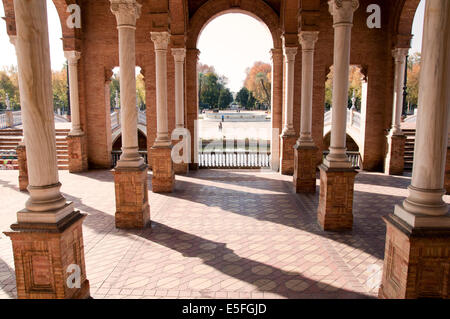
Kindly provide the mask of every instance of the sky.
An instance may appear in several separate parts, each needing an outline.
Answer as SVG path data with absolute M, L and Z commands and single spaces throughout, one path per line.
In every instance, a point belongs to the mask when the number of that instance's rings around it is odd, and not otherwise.
M 273 46 L 272 36 L 265 24 L 245 14 L 231 13 L 217 17 L 206 26 L 200 35 L 197 48 L 201 51 L 200 58 L 201 63 L 214 66 L 218 74 L 226 76 L 229 80 L 228 86 L 233 92 L 237 92 L 242 86 L 246 76 L 245 70 L 250 67 L 257 61 L 271 63 L 270 51 Z M 60 21 L 55 8 L 51 0 L 47 0 L 49 27 L 49 33 L 52 70 L 60 70 L 65 62 L 61 39 L 62 35 Z M 0 18 L 0 70 L 7 66 L 17 64 L 14 46 L 10 44 L 6 29 L 6 22 Z M 422 0 L 416 14 L 412 32 L 414 35 L 411 46 L 410 54 L 421 51 L 422 33 L 425 0 Z M 4 17 L 3 4 L 0 0 L 0 17 Z

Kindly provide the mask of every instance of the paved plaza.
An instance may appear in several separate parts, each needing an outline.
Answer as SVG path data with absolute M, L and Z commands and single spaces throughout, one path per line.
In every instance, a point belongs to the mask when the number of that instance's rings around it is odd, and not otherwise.
M 385 227 L 381 217 L 393 212 L 393 207 L 406 196 L 410 178 L 362 172 L 356 177 L 353 230 L 345 233 L 328 233 L 321 231 L 316 221 L 318 195 L 297 195 L 292 190 L 291 177 L 262 171 L 204 170 L 178 177 L 175 192 L 169 195 L 149 193 L 151 209 L 152 227 L 144 230 L 131 231 L 117 230 L 114 225 L 115 206 L 113 176 L 110 171 L 103 170 L 74 175 L 61 171 L 62 193 L 88 216 L 83 227 L 87 275 L 91 285 L 91 295 L 95 298 L 374 298 L 377 294 L 377 286 L 384 253 Z M 21 210 L 28 195 L 18 191 L 17 171 L 0 171 L 0 227 L 3 232 L 16 220 L 16 211 Z M 3 233 L 0 237 L 0 298 L 16 298 L 14 267 L 11 242 Z M 450 197 L 444 198 L 449 203 Z

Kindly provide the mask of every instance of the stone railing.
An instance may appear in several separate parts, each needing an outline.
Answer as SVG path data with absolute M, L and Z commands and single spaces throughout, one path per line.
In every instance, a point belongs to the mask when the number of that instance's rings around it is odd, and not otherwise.
M 352 127 L 357 129 L 360 130 L 361 126 L 361 114 L 355 110 L 348 110 L 347 113 L 347 124 Z M 324 126 L 331 126 L 332 122 L 332 112 L 331 110 L 327 112 L 326 112 L 324 116 Z
M 234 152 L 220 152 L 198 153 L 199 168 L 269 168 L 271 161 L 271 153 L 240 152 L 236 151 Z
M 21 111 L 14 111 L 8 110 L 4 112 L 6 113 L 0 114 L 0 129 L 9 128 L 22 124 Z

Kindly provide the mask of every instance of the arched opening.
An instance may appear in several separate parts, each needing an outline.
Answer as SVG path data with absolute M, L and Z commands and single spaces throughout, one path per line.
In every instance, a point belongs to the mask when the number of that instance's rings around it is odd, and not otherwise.
M 201 53 L 197 67 L 198 79 L 198 114 L 197 129 L 199 141 L 199 167 L 204 168 L 220 167 L 249 168 L 270 167 L 270 159 L 272 117 L 272 80 L 273 70 L 271 58 L 271 50 L 274 44 L 269 28 L 258 18 L 254 14 L 244 11 L 230 10 L 219 13 L 208 20 L 201 30 L 198 39 L 197 46 Z
M 361 152 L 363 152 L 363 146 L 365 127 L 365 123 L 367 104 L 367 96 L 368 80 L 365 74 L 364 66 L 359 65 L 351 65 L 349 75 L 349 84 L 347 108 L 347 139 L 346 143 L 347 147 L 347 154 L 351 160 L 355 168 L 362 168 L 361 157 Z M 333 66 L 331 66 L 325 84 L 325 99 L 324 138 L 324 155 L 328 154 L 328 150 L 330 145 L 330 140 L 332 121 L 332 105 L 333 101 L 332 97 L 333 79 Z

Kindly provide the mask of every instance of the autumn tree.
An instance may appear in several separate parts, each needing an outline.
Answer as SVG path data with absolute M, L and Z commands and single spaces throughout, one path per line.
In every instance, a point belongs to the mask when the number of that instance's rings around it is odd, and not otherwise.
M 6 109 L 6 96 L 7 94 L 10 101 L 10 104 L 13 109 L 20 107 L 20 101 L 18 79 L 18 75 L 17 68 L 13 66 L 9 67 L 5 67 L 0 73 L 0 109 Z
M 416 53 L 408 58 L 408 64 L 407 87 L 407 91 L 406 102 L 408 105 L 408 109 L 417 108 L 418 104 L 419 82 L 420 78 L 421 62 L 421 57 L 420 53 Z
M 247 76 L 244 82 L 244 86 L 246 87 L 248 91 L 252 93 L 253 97 L 255 100 L 255 104 L 258 103 L 264 105 L 268 108 L 270 104 L 271 100 L 271 80 L 272 66 L 269 64 L 260 61 L 255 63 L 252 67 L 247 69 Z
M 227 87 L 228 80 L 225 76 L 219 75 L 215 71 L 214 67 L 206 65 L 199 63 L 197 67 L 199 74 L 198 78 L 199 100 L 199 105 L 200 109 L 211 108 L 227 108 L 230 103 L 233 102 L 233 96 L 231 92 Z
M 53 102 L 54 110 L 60 109 L 67 112 L 69 109 L 68 91 L 67 78 L 67 70 L 65 65 L 60 71 L 52 71 L 52 80 Z
M 348 108 L 352 107 L 352 99 L 354 94 L 356 100 L 356 107 L 359 111 L 361 109 L 362 87 L 362 80 L 363 76 L 361 72 L 360 67 L 353 65 L 349 69 L 349 82 L 348 101 L 347 106 Z M 329 73 L 327 76 L 327 80 L 325 84 L 325 107 L 328 111 L 332 106 L 332 96 L 333 78 L 334 70 L 332 65 Z

